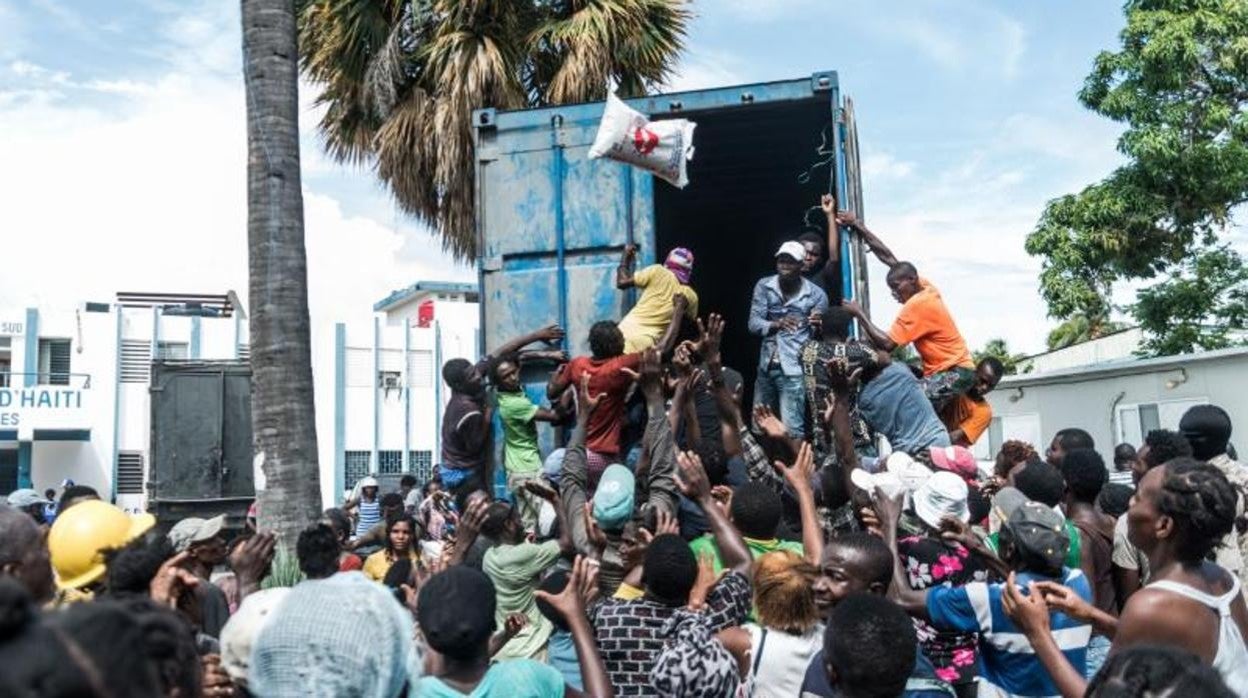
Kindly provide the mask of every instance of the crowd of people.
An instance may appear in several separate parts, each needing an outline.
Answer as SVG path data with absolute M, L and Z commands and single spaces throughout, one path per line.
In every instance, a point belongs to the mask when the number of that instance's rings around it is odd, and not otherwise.
M 277 540 L 252 526 L 232 532 L 222 517 L 182 519 L 166 530 L 149 515 L 128 515 L 84 487 L 66 488 L 56 503 L 32 490 L 14 492 L 0 511 L 0 696 L 477 696 L 481 697 L 640 696 L 819 698 L 1248 695 L 1248 612 L 1240 582 L 1248 573 L 1244 491 L 1248 470 L 1231 456 L 1231 419 L 1216 405 L 1193 407 L 1174 431 L 1153 430 L 1140 445 L 1117 445 L 1108 468 L 1088 432 L 1072 424 L 1044 445 L 1007 441 L 985 469 L 970 451 L 992 421 L 988 396 L 1005 372 L 993 358 L 975 363 L 936 286 L 827 196 L 827 234 L 783 243 L 775 254 L 775 272 L 755 284 L 747 328 L 760 339 L 753 404 L 743 405 L 743 376 L 723 363 L 724 318 L 699 312 L 692 251 L 678 247 L 660 263 L 636 270 L 637 248 L 626 247 L 614 281 L 639 293 L 631 313 L 588 329 L 588 355 L 569 357 L 557 348 L 565 333 L 552 326 L 509 341 L 476 363 L 454 358 L 441 368 L 451 395 L 440 426 L 442 451 L 435 477 L 423 483 L 407 475 L 391 493 L 372 476 L 300 534 L 292 552 L 302 580 L 286 588 L 273 583 Z M 853 230 L 889 269 L 887 281 L 902 309 L 886 331 L 834 287 L 841 230 Z M 915 368 L 892 358 L 906 344 L 920 357 Z M 532 392 L 536 375 L 546 379 L 545 396 Z

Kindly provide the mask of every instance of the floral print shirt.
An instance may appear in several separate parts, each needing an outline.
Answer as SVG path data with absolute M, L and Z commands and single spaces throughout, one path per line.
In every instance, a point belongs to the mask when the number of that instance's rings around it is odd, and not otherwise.
M 925 536 L 913 536 L 898 540 L 898 554 L 906 569 L 911 588 L 917 590 L 940 586 L 958 587 L 974 582 L 988 582 L 990 570 L 979 557 L 971 554 L 963 545 Z M 951 684 L 962 684 L 974 681 L 977 674 L 977 634 L 957 631 L 939 631 L 925 621 L 915 618 L 914 623 L 923 654 L 934 664 L 937 677 Z

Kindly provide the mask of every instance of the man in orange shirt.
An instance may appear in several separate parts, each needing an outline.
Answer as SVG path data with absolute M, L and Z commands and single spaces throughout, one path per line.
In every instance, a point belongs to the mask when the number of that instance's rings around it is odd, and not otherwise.
M 837 214 L 838 223 L 857 231 L 871 250 L 889 269 L 886 280 L 894 298 L 903 305 L 891 328 L 886 332 L 873 325 L 862 307 L 853 301 L 843 301 L 844 306 L 857 317 L 862 328 L 879 349 L 891 352 L 899 346 L 912 343 L 922 360 L 925 392 L 939 412 L 954 398 L 965 393 L 975 382 L 975 366 L 968 348 L 939 292 L 933 284 L 920 276 L 912 263 L 898 260 L 891 250 L 850 212 L 842 211 Z
M 950 440 L 953 445 L 971 447 L 989 427 L 993 414 L 991 406 L 984 397 L 994 389 L 1004 374 L 1004 365 L 995 357 L 987 357 L 979 362 L 976 368 L 974 383 L 966 393 L 951 400 L 941 412 L 939 416 L 950 432 Z

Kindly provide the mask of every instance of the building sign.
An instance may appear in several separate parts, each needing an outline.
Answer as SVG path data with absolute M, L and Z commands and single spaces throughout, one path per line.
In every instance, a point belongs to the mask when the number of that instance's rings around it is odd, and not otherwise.
M 0 335 L 22 335 L 24 332 L 24 323 L 20 322 L 0 321 Z
M 43 426 L 51 426 L 61 421 L 67 416 L 79 416 L 83 407 L 83 390 L 57 387 L 34 387 L 32 388 L 0 388 L 0 427 Z

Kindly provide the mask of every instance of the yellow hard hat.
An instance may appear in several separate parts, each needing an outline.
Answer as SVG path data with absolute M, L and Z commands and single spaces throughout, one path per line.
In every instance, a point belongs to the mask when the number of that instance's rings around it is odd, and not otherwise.
M 105 572 L 103 551 L 120 547 L 152 528 L 156 517 L 145 513 L 132 516 L 115 506 L 102 501 L 86 501 L 75 505 L 57 517 L 48 534 L 48 549 L 57 579 L 57 586 L 62 589 L 76 589 L 84 587 L 99 579 Z

